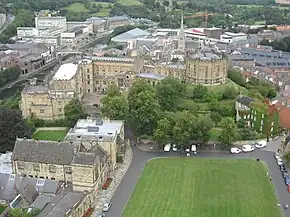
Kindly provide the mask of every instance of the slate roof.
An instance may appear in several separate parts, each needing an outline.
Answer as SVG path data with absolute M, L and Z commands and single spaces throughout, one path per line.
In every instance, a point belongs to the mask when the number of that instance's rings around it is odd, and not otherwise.
M 12 156 L 12 160 L 20 161 L 33 162 L 44 163 L 48 164 L 69 165 L 72 161 L 74 153 L 74 149 L 73 145 L 69 142 L 63 142 L 43 141 L 39 141 L 28 139 L 21 139 L 17 138 Z
M 4 200 L 10 202 L 29 185 L 33 187 L 35 189 L 40 193 L 46 193 L 51 195 L 56 194 L 59 188 L 59 181 L 46 179 L 45 181 L 42 181 L 42 185 L 39 185 L 39 180 L 36 178 L 21 177 L 20 175 L 6 174 L 4 174 L 0 173 L 0 200 Z M 27 192 L 22 196 L 26 196 Z M 26 191 L 30 190 L 27 187 Z M 33 192 L 35 191 L 34 189 Z
M 49 89 L 47 86 L 33 86 L 27 85 L 22 91 L 22 92 L 27 93 L 48 93 Z
M 106 154 L 104 150 L 100 147 L 97 145 L 95 145 L 92 150 L 85 152 L 77 152 L 74 157 L 72 163 L 75 164 L 93 165 L 95 161 L 99 160 L 97 159 L 102 159 Z
M 242 104 L 249 107 L 252 102 L 255 100 L 249 97 L 245 96 L 241 95 L 243 96 L 239 96 L 237 100 L 237 102 L 238 102 Z
M 140 36 L 145 36 L 149 35 L 149 33 L 141 29 L 137 28 L 130 30 L 114 37 L 111 40 L 115 42 L 127 42 L 129 40 L 136 38 Z

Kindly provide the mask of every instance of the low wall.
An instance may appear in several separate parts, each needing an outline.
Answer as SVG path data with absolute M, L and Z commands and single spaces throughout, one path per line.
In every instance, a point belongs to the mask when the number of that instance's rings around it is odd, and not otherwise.
M 66 127 L 40 127 L 36 129 L 35 133 L 39 131 L 61 131 L 68 130 L 68 128 Z

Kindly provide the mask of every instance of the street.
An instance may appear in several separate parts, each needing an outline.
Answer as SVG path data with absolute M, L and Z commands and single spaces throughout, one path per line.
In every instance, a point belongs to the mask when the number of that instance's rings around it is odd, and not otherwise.
M 148 160 L 159 157 L 180 157 L 180 152 L 166 152 L 168 153 L 160 152 L 147 152 L 143 151 L 136 147 L 132 147 L 133 153 L 133 157 L 131 165 L 115 193 L 111 201 L 112 202 L 112 206 L 110 210 L 106 215 L 108 217 L 121 217 L 123 211 L 141 175 L 142 171 L 146 164 Z M 263 161 L 267 163 L 272 180 L 274 184 L 276 193 L 279 201 L 282 205 L 290 202 L 290 193 L 287 192 L 287 188 L 285 184 L 278 166 L 274 158 L 274 152 L 268 150 L 255 150 L 254 152 L 235 155 L 228 153 L 201 153 L 190 157 L 225 158 L 258 158 Z M 283 213 L 285 217 L 290 217 L 290 212 L 285 210 L 281 207 Z M 275 146 L 279 143 L 277 141 L 273 141 L 273 145 Z M 269 147 L 270 143 L 269 142 L 268 147 Z

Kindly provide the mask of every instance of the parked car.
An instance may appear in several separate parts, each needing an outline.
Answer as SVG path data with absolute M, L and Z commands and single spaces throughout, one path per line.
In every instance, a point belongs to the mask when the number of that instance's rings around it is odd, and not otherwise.
M 103 213 L 98 213 L 98 215 L 97 213 L 95 217 L 105 217 L 105 214 Z
M 262 148 L 266 147 L 267 145 L 267 141 L 261 141 L 259 142 L 254 146 L 259 149 Z
M 285 183 L 286 185 L 290 185 L 290 177 L 288 176 L 286 177 L 285 178 Z
M 188 147 L 186 147 L 185 151 L 188 152 L 190 152 L 190 148 Z
M 232 147 L 230 150 L 231 153 L 234 154 L 238 154 L 242 152 L 242 150 L 236 147 Z
M 281 159 L 280 155 L 277 153 L 276 152 L 274 156 L 276 160 L 280 158 Z
M 175 152 L 178 150 L 176 145 L 174 144 L 173 143 L 172 150 Z
M 189 157 L 190 156 L 190 152 L 187 152 L 186 155 L 187 156 Z
M 277 159 L 277 164 L 280 166 L 284 164 L 282 159 L 280 158 L 281 159 Z
M 283 172 L 287 171 L 283 163 L 281 166 L 280 164 L 280 171 Z
M 254 151 L 255 147 L 254 149 L 254 146 L 250 145 L 243 145 L 242 147 L 242 151 L 245 152 L 249 152 Z
M 105 203 L 103 205 L 103 210 L 104 212 L 108 212 L 111 206 L 111 203 L 109 202 Z
M 169 152 L 171 148 L 171 144 L 166 144 L 164 147 L 164 151 L 167 152 Z
M 196 155 L 197 153 L 197 149 L 196 145 L 192 145 L 191 147 L 191 151 Z
M 284 178 L 289 177 L 289 174 L 286 170 L 285 172 L 284 170 L 283 175 Z

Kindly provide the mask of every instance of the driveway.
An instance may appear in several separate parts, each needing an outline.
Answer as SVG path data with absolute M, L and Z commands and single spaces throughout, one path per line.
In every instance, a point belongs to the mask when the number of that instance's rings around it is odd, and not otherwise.
M 112 203 L 112 207 L 105 217 L 120 217 L 130 197 L 133 192 L 145 165 L 148 160 L 158 157 L 180 157 L 180 152 L 171 152 L 167 153 L 159 152 L 146 152 L 141 150 L 136 147 L 132 147 L 134 156 L 133 157 L 131 165 L 115 193 L 111 201 Z M 274 158 L 274 152 L 266 150 L 255 150 L 254 152 L 245 154 L 233 155 L 229 153 L 200 153 L 196 156 L 192 156 L 195 157 L 222 158 L 258 158 L 266 162 L 268 166 L 275 188 L 279 200 L 282 205 L 287 203 L 290 204 L 290 193 L 287 192 L 287 188 L 285 184 L 278 166 Z M 290 217 L 290 211 L 285 211 L 282 207 L 285 217 Z M 260 199 L 263 200 L 263 198 Z

